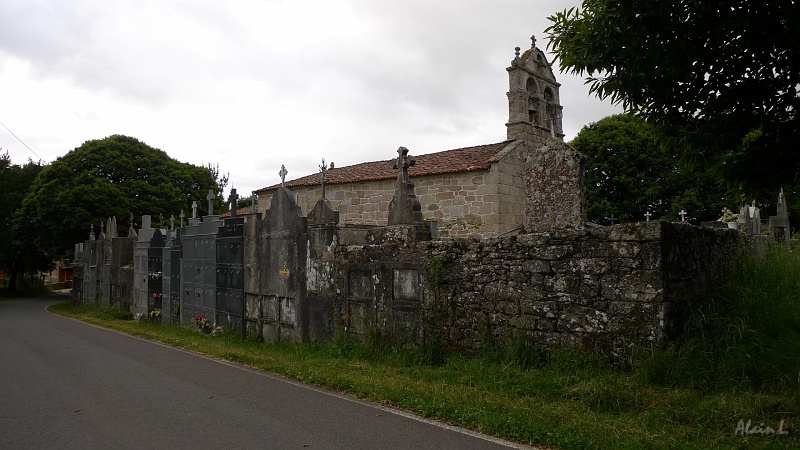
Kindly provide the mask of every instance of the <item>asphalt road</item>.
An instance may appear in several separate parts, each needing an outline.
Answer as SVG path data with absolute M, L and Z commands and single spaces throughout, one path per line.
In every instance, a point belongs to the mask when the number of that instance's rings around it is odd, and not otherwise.
M 264 372 L 216 361 L 202 356 L 56 316 L 45 311 L 45 307 L 66 297 L 58 294 L 44 299 L 0 301 L 0 449 L 92 448 L 293 449 L 478 449 L 508 448 L 511 444 L 423 420 L 410 415 L 304 385 Z

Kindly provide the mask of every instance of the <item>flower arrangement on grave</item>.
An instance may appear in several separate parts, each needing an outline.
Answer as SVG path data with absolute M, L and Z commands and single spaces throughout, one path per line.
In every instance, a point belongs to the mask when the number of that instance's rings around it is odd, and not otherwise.
M 212 332 L 213 328 L 212 324 L 204 317 L 200 315 L 198 315 L 192 319 L 192 322 L 195 323 L 200 331 L 206 334 L 210 334 Z
M 212 336 L 219 337 L 223 336 L 225 331 L 223 327 L 219 326 L 215 326 L 211 332 L 211 334 Z
M 736 222 L 738 219 L 738 214 L 736 214 L 729 209 L 726 208 L 723 212 L 723 216 L 718 219 L 719 222 L 723 222 L 727 223 L 732 222 Z
M 157 310 L 150 311 L 149 315 L 150 321 L 155 322 L 160 320 L 161 316 L 161 311 L 156 309 Z

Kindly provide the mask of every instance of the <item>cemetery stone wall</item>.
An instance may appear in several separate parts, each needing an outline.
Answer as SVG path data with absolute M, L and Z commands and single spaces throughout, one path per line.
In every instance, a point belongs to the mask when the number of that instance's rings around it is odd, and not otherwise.
M 217 247 L 216 252 L 216 310 L 215 325 L 224 327 L 229 330 L 241 332 L 243 330 L 244 306 L 244 218 L 225 219 L 223 226 L 219 228 L 216 243 Z
M 271 206 L 258 226 L 258 263 L 259 277 L 258 296 L 247 305 L 252 309 L 247 312 L 248 318 L 259 317 L 261 337 L 266 341 L 301 342 L 308 340 L 308 306 L 306 298 L 306 278 L 305 274 L 308 242 L 306 218 L 302 216 L 291 192 L 281 187 L 276 193 L 271 202 Z
M 431 241 L 407 245 L 374 245 L 341 247 L 336 250 L 337 267 L 335 289 L 343 294 L 335 306 L 337 321 L 350 333 L 363 334 L 375 329 L 401 340 L 434 339 L 447 347 L 468 351 L 479 350 L 488 336 L 503 346 L 523 337 L 545 347 L 563 346 L 605 349 L 618 358 L 625 357 L 632 346 L 663 345 L 675 332 L 676 322 L 688 296 L 702 293 L 735 255 L 739 235 L 733 230 L 706 230 L 684 224 L 648 222 L 593 229 L 560 231 L 482 240 Z
M 149 262 L 151 241 L 155 232 L 151 225 L 151 216 L 147 215 L 143 215 L 141 228 L 138 233 L 134 248 L 134 279 L 131 312 L 135 314 L 147 314 L 149 311 L 148 305 L 149 301 Z
M 111 256 L 109 264 L 110 305 L 129 312 L 131 308 L 134 276 L 133 261 L 133 254 L 135 239 L 127 237 L 116 237 L 111 239 Z
M 195 218 L 189 220 L 189 225 L 182 236 L 182 244 L 183 254 L 181 262 L 180 284 L 181 288 L 180 307 L 180 324 L 186 326 L 191 326 L 194 317 L 201 316 L 210 322 L 214 322 L 216 311 L 216 242 L 217 232 L 222 223 L 217 216 L 209 215 L 200 220 Z
M 165 251 L 165 275 L 164 309 L 162 312 L 162 318 L 167 323 L 176 324 L 180 323 L 181 274 L 182 250 L 182 245 L 181 234 L 184 229 L 172 230 L 173 237 L 169 243 L 168 247 Z
M 148 250 L 147 285 L 147 312 L 162 311 L 163 307 L 163 300 L 164 280 L 163 273 L 165 246 L 165 237 L 162 233 L 162 229 L 155 229 Z
M 306 263 L 306 295 L 308 306 L 308 336 L 310 340 L 324 341 L 332 338 L 334 334 L 333 317 L 332 313 L 336 295 L 333 289 L 333 273 L 335 265 L 334 259 L 335 255 L 334 250 L 339 242 L 338 231 L 339 214 L 331 208 L 330 203 L 326 200 L 320 199 L 307 217 L 308 243 L 308 257 Z
M 151 259 L 145 269 L 149 275 L 158 272 L 157 251 L 170 252 L 170 270 L 180 264 L 180 279 L 172 279 L 180 288 L 182 325 L 193 326 L 190 319 L 199 314 L 218 324 L 272 341 L 299 342 L 330 339 L 338 330 L 362 336 L 376 331 L 402 342 L 434 341 L 447 347 L 473 353 L 489 338 L 504 346 L 523 338 L 545 347 L 564 346 L 604 349 L 619 358 L 627 356 L 632 346 L 663 345 L 675 336 L 690 299 L 710 288 L 737 253 L 740 238 L 736 230 L 699 228 L 683 223 L 651 222 L 482 239 L 415 241 L 414 226 L 362 227 L 342 226 L 328 203 L 320 200 L 308 218 L 302 217 L 289 192 L 281 192 L 262 221 L 258 216 L 230 219 L 224 225 L 214 216 L 190 220 L 190 225 L 163 244 L 158 229 L 148 241 Z M 84 241 L 82 252 L 76 252 L 76 272 L 83 280 L 74 287 L 85 304 L 95 303 L 104 274 L 97 268 L 107 259 L 105 245 L 110 241 L 111 304 L 126 305 L 124 291 L 134 292 L 133 272 L 139 273 L 134 257 L 134 237 Z

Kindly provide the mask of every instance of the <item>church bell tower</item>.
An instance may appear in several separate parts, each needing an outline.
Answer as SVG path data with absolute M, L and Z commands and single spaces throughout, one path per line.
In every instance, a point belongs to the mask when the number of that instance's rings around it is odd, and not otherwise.
M 508 68 L 510 89 L 507 95 L 509 102 L 509 120 L 507 124 L 507 139 L 512 140 L 522 139 L 542 143 L 549 139 L 557 139 L 563 141 L 564 134 L 562 127 L 562 107 L 560 103 L 559 90 L 560 85 L 556 80 L 551 67 L 542 51 L 536 47 L 536 38 L 531 36 L 532 46 L 520 56 L 520 47 L 515 48 L 515 57 Z

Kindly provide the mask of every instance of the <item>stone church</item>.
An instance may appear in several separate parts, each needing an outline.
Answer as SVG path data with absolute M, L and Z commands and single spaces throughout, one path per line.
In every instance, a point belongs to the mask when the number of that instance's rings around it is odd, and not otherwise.
M 507 72 L 509 77 L 507 137 L 505 141 L 415 156 L 413 165 L 408 168 L 408 175 L 420 204 L 423 220 L 434 223 L 440 237 L 489 237 L 583 225 L 583 185 L 582 172 L 582 157 L 563 142 L 562 109 L 559 99 L 559 86 L 544 53 L 537 47 L 535 37 L 530 48 L 521 54 L 518 46 Z M 320 198 L 326 198 L 333 209 L 337 210 L 342 224 L 367 225 L 386 225 L 397 173 L 392 164 L 394 158 L 341 167 L 326 167 L 319 173 L 285 181 L 284 185 L 293 192 L 304 215 L 308 214 Z M 264 213 L 269 207 L 271 198 L 282 185 L 278 184 L 255 191 L 258 197 L 258 212 Z

